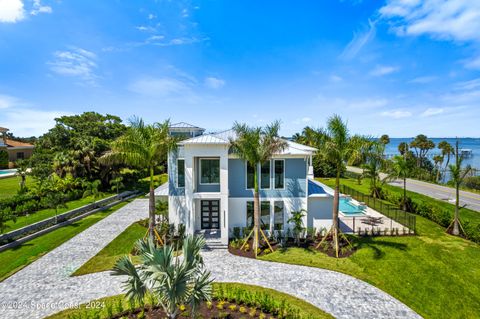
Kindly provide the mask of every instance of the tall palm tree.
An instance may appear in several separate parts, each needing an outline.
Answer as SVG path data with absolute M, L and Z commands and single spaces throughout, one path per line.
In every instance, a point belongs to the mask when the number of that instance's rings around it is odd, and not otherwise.
M 332 227 L 324 238 L 331 234 L 333 238 L 333 241 L 337 259 L 339 255 L 339 211 L 340 178 L 342 172 L 345 168 L 346 163 L 358 152 L 357 143 L 354 143 L 351 138 L 346 124 L 339 115 L 334 115 L 328 119 L 324 145 L 320 150 L 329 161 L 335 164 L 336 170 L 336 175 L 334 193 L 334 198 L 332 216 Z M 324 241 L 322 241 L 318 246 Z
M 403 179 L 403 210 L 406 211 L 406 198 L 407 200 L 406 191 L 406 178 L 410 175 L 411 171 L 411 167 L 409 162 L 406 158 L 406 152 L 403 156 L 397 155 L 392 158 L 392 164 L 389 171 L 386 179 L 389 180 Z
M 176 148 L 176 139 L 169 134 L 169 129 L 170 123 L 168 119 L 162 123 L 155 123 L 150 125 L 146 125 L 141 118 L 134 118 L 130 121 L 130 125 L 125 134 L 112 143 L 111 150 L 102 156 L 100 160 L 106 164 L 112 164 L 121 163 L 141 169 L 147 169 L 149 173 L 149 231 L 152 238 L 154 237 L 155 219 L 154 173 L 156 168 L 160 166 L 166 158 L 169 151 Z
M 262 164 L 270 160 L 274 154 L 281 153 L 287 146 L 287 142 L 280 138 L 278 134 L 280 127 L 280 122 L 276 121 L 265 127 L 251 127 L 245 124 L 235 123 L 233 128 L 236 134 L 236 139 L 230 139 L 231 149 L 240 159 L 245 161 L 252 167 L 254 167 L 254 219 L 253 233 L 254 237 L 253 249 L 256 258 L 259 241 L 258 234 L 260 221 L 259 214 L 260 203 L 259 192 L 259 178 L 260 174 L 259 170 Z
M 456 197 L 455 202 L 455 210 L 454 214 L 452 234 L 458 236 L 460 233 L 460 228 L 461 226 L 459 218 L 460 203 L 459 202 L 459 189 L 465 178 L 471 170 L 471 166 L 467 165 L 463 170 L 462 167 L 463 157 L 459 154 L 458 145 L 458 141 L 457 139 L 455 149 L 455 164 L 449 164 L 449 170 L 450 174 L 455 186 Z
M 441 167 L 444 160 L 444 156 L 442 155 L 435 155 L 434 157 L 433 155 L 434 166 L 436 170 L 436 175 L 435 182 L 439 182 L 441 175 Z
M 441 153 L 444 158 L 446 157 L 446 159 L 444 167 L 444 172 L 446 172 L 448 168 L 450 163 L 451 155 L 455 155 L 455 150 L 453 146 L 451 144 L 444 140 L 444 141 L 439 142 L 438 147 L 441 151 Z M 445 179 L 445 175 L 444 173 L 444 177 Z
M 370 183 L 371 193 L 373 197 L 380 198 L 381 192 L 380 185 L 377 184 L 380 180 L 380 172 L 385 165 L 384 164 L 383 153 L 384 155 L 384 145 L 379 142 L 375 142 L 371 147 L 370 151 L 366 154 L 366 163 L 362 166 L 363 170 L 363 177 L 366 177 L 370 179 Z
M 113 269 L 112 275 L 125 275 L 129 278 L 125 283 L 126 295 L 129 299 L 143 301 L 147 292 L 155 296 L 168 318 L 173 319 L 178 317 L 181 304 L 190 305 L 192 318 L 196 317 L 196 310 L 202 301 L 210 301 L 212 293 L 210 274 L 205 268 L 200 252 L 205 243 L 205 238 L 189 236 L 184 239 L 182 247 L 182 261 L 176 259 L 173 246 L 166 245 L 160 248 L 156 246 L 152 240 L 144 241 L 140 240 L 135 244 L 143 262 L 136 267 L 129 256 L 124 256 L 119 259 Z

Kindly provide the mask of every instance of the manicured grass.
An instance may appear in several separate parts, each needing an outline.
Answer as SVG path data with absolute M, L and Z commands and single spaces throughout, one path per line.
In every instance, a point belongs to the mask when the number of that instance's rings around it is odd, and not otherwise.
M 144 236 L 147 230 L 148 229 L 137 222 L 132 224 L 119 235 L 98 253 L 73 273 L 72 276 L 77 276 L 95 272 L 111 270 L 118 259 L 124 255 L 129 254 L 132 250 L 135 242 Z M 137 260 L 136 255 L 132 259 Z
M 124 206 L 128 202 L 124 202 L 109 209 L 88 216 L 81 220 L 67 226 L 62 227 L 42 236 L 34 239 L 12 249 L 0 252 L 0 280 L 1 281 L 13 274 L 34 261 L 43 255 L 52 250 L 81 232 L 109 215 L 118 209 Z
M 55 209 L 43 209 L 28 215 L 29 216 L 21 216 L 17 218 L 15 223 L 12 219 L 6 223 L 7 228 L 4 232 L 9 232 L 43 220 L 51 217 L 55 216 Z M 73 209 L 92 203 L 93 199 L 91 196 L 71 201 L 66 203 L 67 208 L 59 208 L 57 211 L 57 215 Z M 97 202 L 99 200 L 113 195 L 113 194 L 104 193 L 100 198 L 97 198 Z
M 294 248 L 281 251 L 280 250 L 260 258 L 264 260 L 303 265 L 334 270 L 345 273 L 366 281 L 390 294 L 401 301 L 426 318 L 478 318 L 478 309 L 480 309 L 480 246 L 467 240 L 448 235 L 443 227 L 421 216 L 417 216 L 417 226 L 418 236 L 358 238 L 358 251 L 348 258 L 338 259 L 329 257 L 325 254 L 309 250 Z M 368 184 L 359 186 L 368 189 Z
M 286 307 L 298 313 L 303 318 L 316 318 L 320 319 L 333 318 L 332 316 L 304 301 L 293 296 L 270 289 L 257 286 L 234 283 L 213 283 L 213 298 L 225 299 L 226 292 L 231 292 L 231 295 L 241 299 L 235 302 L 239 304 L 252 302 L 252 296 L 256 296 L 261 298 L 256 298 L 255 302 L 262 304 L 266 298 L 274 300 L 280 304 L 284 302 Z M 100 299 L 80 306 L 79 309 L 68 309 L 48 317 L 45 319 L 60 319 L 73 317 L 77 318 L 92 318 L 105 319 L 110 318 L 109 309 L 113 314 L 118 313 L 119 306 L 125 310 L 131 309 L 132 305 L 128 302 L 124 295 L 117 295 Z M 146 301 L 144 306 L 149 306 L 152 302 Z M 99 308 L 92 307 L 92 305 L 100 305 Z M 243 292 L 240 294 L 236 294 L 237 291 Z M 133 306 L 138 308 L 138 304 Z M 262 307 L 256 306 L 257 309 Z M 248 291 L 248 295 L 244 293 Z M 246 313 L 245 317 L 249 316 Z
M 0 200 L 2 199 L 11 197 L 17 194 L 17 192 L 20 188 L 20 183 L 21 179 L 20 177 L 12 176 L 13 177 L 1 178 L 0 181 Z M 27 176 L 26 185 L 29 186 L 33 181 L 31 177 Z

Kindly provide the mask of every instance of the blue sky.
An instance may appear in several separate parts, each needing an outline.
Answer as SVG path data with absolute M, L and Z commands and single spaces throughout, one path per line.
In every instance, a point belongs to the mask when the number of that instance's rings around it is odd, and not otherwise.
M 479 136 L 480 102 L 480 1 L 458 0 L 438 0 L 248 1 L 244 0 L 172 1 L 0 0 L 0 126 L 9 127 L 15 134 L 25 136 L 43 134 L 57 116 L 92 110 L 118 115 L 125 119 L 137 114 L 149 123 L 170 118 L 172 122 L 184 121 L 204 127 L 211 131 L 230 127 L 235 120 L 253 125 L 263 125 L 277 119 L 282 121 L 282 134 L 289 135 L 299 131 L 305 126 L 321 127 L 334 112 L 346 119 L 352 132 L 377 136 L 386 133 L 397 138 L 423 133 L 433 137 L 456 136 Z

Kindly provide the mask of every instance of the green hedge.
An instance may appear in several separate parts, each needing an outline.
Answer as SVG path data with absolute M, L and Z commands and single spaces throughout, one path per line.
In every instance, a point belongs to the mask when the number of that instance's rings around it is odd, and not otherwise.
M 0 150 L 0 169 L 8 169 L 9 159 L 8 152 L 5 150 Z

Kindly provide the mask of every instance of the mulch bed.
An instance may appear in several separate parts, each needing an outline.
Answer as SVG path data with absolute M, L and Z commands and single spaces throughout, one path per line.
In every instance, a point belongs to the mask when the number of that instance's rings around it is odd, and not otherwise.
M 329 245 L 322 247 L 316 248 L 321 239 L 322 238 L 315 238 L 315 240 L 309 239 L 301 239 L 299 245 L 296 244 L 293 239 L 289 239 L 284 247 L 281 247 L 278 242 L 271 241 L 270 244 L 274 251 L 281 249 L 285 249 L 291 247 L 296 247 L 313 250 L 324 253 L 331 257 L 335 257 L 335 251 L 332 240 L 331 236 L 328 236 L 325 242 Z M 356 251 L 356 247 L 348 249 L 340 249 L 348 246 L 347 242 L 341 238 L 339 238 L 339 258 L 345 258 L 350 256 Z M 246 250 L 245 247 L 242 251 L 240 248 L 233 247 L 229 245 L 228 249 L 231 254 L 243 257 L 254 258 L 254 251 L 251 249 Z M 269 247 L 265 242 L 261 241 L 259 245 L 260 251 L 258 257 L 269 253 L 268 251 Z M 248 247 L 253 247 L 253 239 L 248 240 Z
M 254 318 L 263 319 L 271 319 L 276 318 L 272 315 L 266 314 L 255 308 L 217 300 L 213 300 L 211 304 L 203 303 L 196 312 L 195 318 L 204 319 L 210 318 L 215 319 L 219 318 L 228 319 Z M 139 318 L 154 319 L 160 319 L 167 318 L 164 311 L 159 307 L 152 307 L 150 308 L 138 308 L 133 311 L 119 313 L 111 317 L 111 319 L 118 319 L 122 318 L 135 319 Z M 177 318 L 182 319 L 191 319 L 191 315 L 188 309 L 180 314 Z M 144 316 L 139 316 L 143 310 Z

